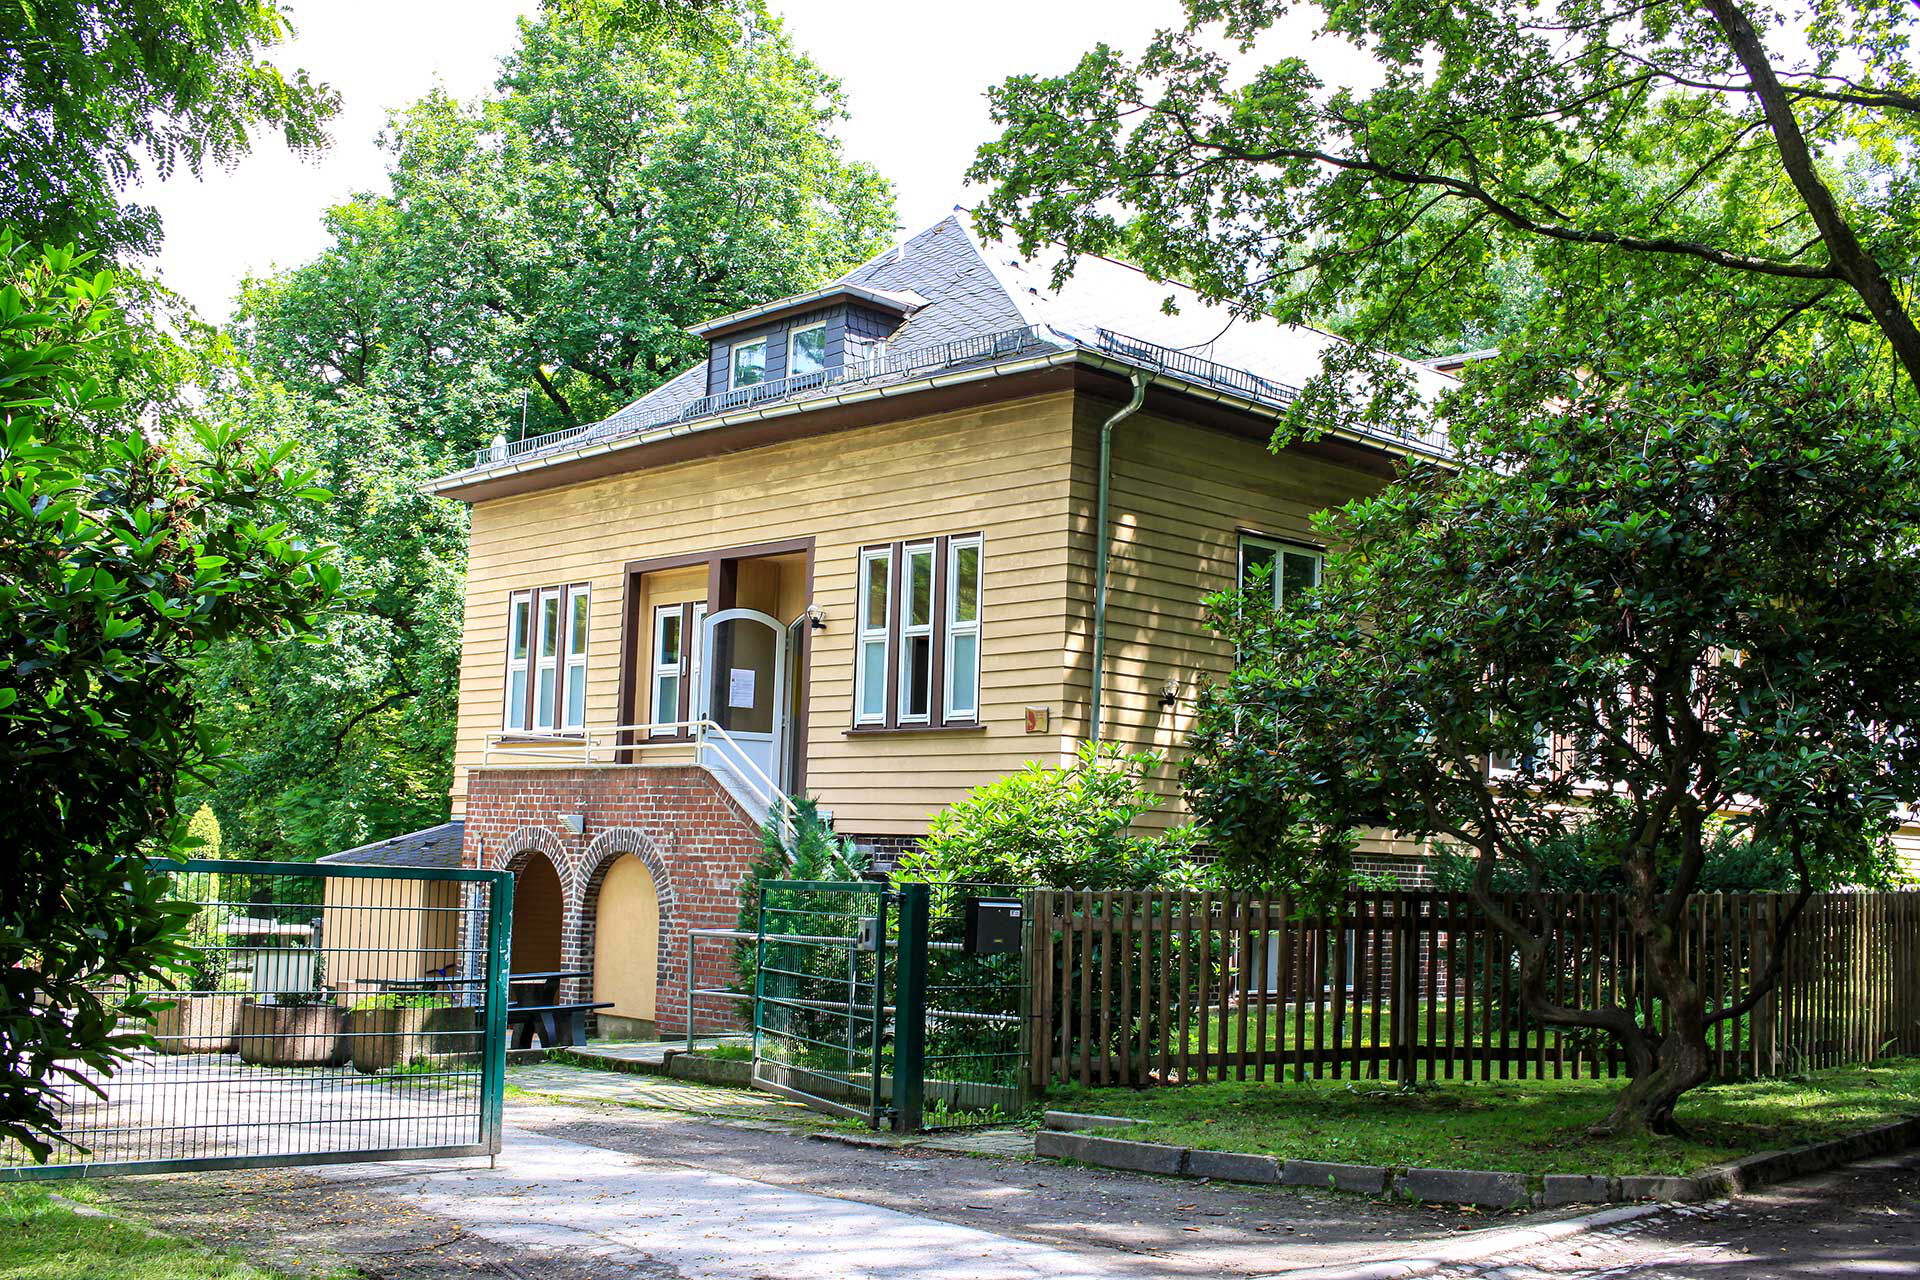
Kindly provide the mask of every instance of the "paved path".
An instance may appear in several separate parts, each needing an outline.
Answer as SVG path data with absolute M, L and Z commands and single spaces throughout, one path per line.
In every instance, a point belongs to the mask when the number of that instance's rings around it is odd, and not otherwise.
M 603 1103 L 672 1111 L 695 1115 L 781 1120 L 793 1123 L 826 1125 L 832 1122 L 798 1103 L 754 1090 L 707 1085 L 660 1076 L 547 1063 L 509 1066 L 506 1084 L 525 1098 L 568 1103 Z
M 851 1280 L 941 1277 L 945 1280 L 1097 1280 L 1150 1274 L 1125 1258 L 1116 1267 L 1081 1254 L 848 1199 L 818 1195 L 711 1171 L 640 1159 L 586 1144 L 512 1128 L 498 1167 L 452 1170 L 423 1165 L 397 1167 L 405 1176 L 385 1179 L 383 1193 L 403 1198 L 416 1211 L 456 1222 L 467 1232 L 528 1253 L 589 1257 L 611 1270 L 645 1268 L 649 1273 L 731 1280 Z M 363 1175 L 356 1169 L 323 1174 L 347 1182 Z
M 1837 1277 L 1920 1276 L 1920 1151 L 1864 1162 L 1727 1201 L 1697 1206 L 1678 1206 L 1644 1222 L 1628 1224 L 1550 1248 L 1497 1257 L 1438 1273 L 1447 1280 L 1714 1280 L 1824 1280 Z

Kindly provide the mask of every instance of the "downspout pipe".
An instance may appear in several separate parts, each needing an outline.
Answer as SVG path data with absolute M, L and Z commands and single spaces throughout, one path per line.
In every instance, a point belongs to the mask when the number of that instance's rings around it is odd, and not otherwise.
M 1089 740 L 1097 747 L 1101 740 L 1108 583 L 1111 464 L 1113 430 L 1143 407 L 1149 376 L 1140 370 L 1131 374 L 1132 394 L 1127 404 L 1107 419 L 1101 427 L 1097 486 L 1095 585 L 1089 719 Z

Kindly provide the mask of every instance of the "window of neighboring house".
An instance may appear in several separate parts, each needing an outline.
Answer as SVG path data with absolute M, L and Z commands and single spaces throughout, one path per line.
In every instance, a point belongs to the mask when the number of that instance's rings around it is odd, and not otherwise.
M 654 611 L 651 667 L 652 677 L 651 736 L 670 736 L 677 731 L 669 726 L 680 720 L 684 649 L 684 605 L 658 606 Z
M 731 352 L 730 389 L 739 389 L 760 384 L 765 380 L 768 344 L 765 337 L 733 346 Z
M 544 733 L 572 732 L 584 729 L 590 610 L 590 587 L 583 583 L 518 591 L 509 597 L 507 672 L 503 723 L 505 730 Z
M 887 719 L 887 676 L 889 647 L 892 547 L 866 549 L 861 553 L 858 588 L 859 608 L 856 669 L 855 721 L 859 724 L 884 724 Z
M 972 726 L 979 720 L 983 546 L 981 535 L 967 534 L 863 548 L 860 556 L 854 725 L 886 728 Z
M 948 542 L 944 710 L 947 720 L 978 720 L 979 701 L 981 538 L 954 538 Z
M 822 372 L 826 366 L 826 324 L 823 322 L 794 330 L 790 336 L 787 371 L 789 379 Z
M 1303 593 L 1319 583 L 1325 554 L 1318 550 L 1252 534 L 1242 534 L 1240 542 L 1237 584 L 1244 591 L 1256 578 L 1256 570 L 1267 569 L 1274 606 L 1282 608 L 1289 606 Z
M 526 730 L 527 718 L 532 592 L 521 592 L 510 596 L 509 609 L 508 661 L 503 726 L 507 731 Z

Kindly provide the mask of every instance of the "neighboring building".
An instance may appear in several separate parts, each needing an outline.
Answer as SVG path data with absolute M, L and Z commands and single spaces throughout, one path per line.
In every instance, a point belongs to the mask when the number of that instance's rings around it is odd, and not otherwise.
M 1065 287 L 1051 287 L 1051 266 L 977 241 L 955 216 L 821 289 L 698 325 L 709 357 L 601 424 L 491 448 L 433 488 L 473 507 L 453 807 L 463 821 L 466 864 L 517 870 L 515 968 L 592 967 L 594 999 L 615 1001 L 625 1025 L 681 1022 L 687 928 L 730 925 L 764 819 L 800 793 L 815 795 L 841 832 L 883 855 L 912 843 L 938 808 L 1030 760 L 1067 761 L 1091 733 L 1101 435 L 1110 421 L 1108 596 L 1099 704 L 1101 740 L 1161 752 L 1162 823 L 1180 819 L 1177 773 L 1198 687 L 1228 669 L 1230 650 L 1204 626 L 1202 598 L 1267 562 L 1282 594 L 1316 578 L 1324 550 L 1309 523 L 1314 513 L 1382 486 L 1402 457 L 1440 452 L 1408 423 L 1343 422 L 1317 442 L 1269 450 L 1274 419 L 1335 339 L 1316 331 L 1238 317 L 1116 262 L 1085 257 Z M 1368 851 L 1384 865 L 1410 866 L 1416 849 L 1383 843 Z M 1450 380 L 1408 364 L 1429 393 Z
M 380 982 L 457 974 L 460 966 L 461 886 L 455 882 L 381 877 L 329 876 L 324 880 L 320 944 L 326 959 L 325 984 L 350 995 L 377 991 Z M 458 869 L 462 864 L 463 822 L 455 821 L 322 857 L 317 864 L 402 868 Z

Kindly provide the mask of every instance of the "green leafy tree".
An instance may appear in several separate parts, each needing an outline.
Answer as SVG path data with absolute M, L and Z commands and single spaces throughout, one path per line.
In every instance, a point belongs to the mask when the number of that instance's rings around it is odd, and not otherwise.
M 898 859 L 897 877 L 931 883 L 1088 888 L 1138 888 L 1175 883 L 1195 874 L 1192 830 L 1183 826 L 1151 834 L 1135 830 L 1137 822 L 1161 803 L 1158 793 L 1145 781 L 1160 762 L 1154 753 L 1125 754 L 1113 745 L 1084 744 L 1072 766 L 1060 767 L 1031 762 L 1022 770 L 972 789 L 966 796 L 933 816 L 923 841 Z
M 310 264 L 244 287 L 234 336 L 258 377 L 235 390 L 240 412 L 292 440 L 338 495 L 315 532 L 342 546 L 342 566 L 363 607 L 327 623 L 326 643 L 262 656 L 241 645 L 220 656 L 213 674 L 227 706 L 216 722 L 239 758 L 207 798 L 227 823 L 229 844 L 252 854 L 308 858 L 444 819 L 451 776 L 467 523 L 464 507 L 423 493 L 427 479 L 465 465 L 497 433 L 539 432 L 604 416 L 686 366 L 700 349 L 685 325 L 813 286 L 876 250 L 894 225 L 889 188 L 867 167 L 844 160 L 830 128 L 842 109 L 838 91 L 756 5 L 712 6 L 699 23 L 653 26 L 587 2 L 524 24 L 492 97 L 467 105 L 433 93 L 396 117 L 389 135 L 391 194 L 361 196 L 329 213 L 332 243 Z
M 1682 349 L 1735 328 L 1758 350 L 1842 349 L 1920 384 L 1920 339 L 1911 304 L 1920 221 L 1920 73 L 1911 54 L 1920 11 L 1905 0 L 1713 0 L 1616 5 L 1593 0 L 1413 6 L 1382 0 L 1316 5 L 1322 33 L 1370 55 L 1376 72 L 1363 86 L 1326 84 L 1312 50 L 1262 61 L 1252 46 L 1290 15 L 1316 9 L 1272 0 L 1186 0 L 1186 23 L 1158 34 L 1137 58 L 1100 45 L 1063 76 L 1015 76 L 991 94 L 1002 137 L 982 149 L 973 176 L 994 186 L 983 219 L 1082 251 L 1122 248 L 1148 269 L 1254 312 L 1310 323 L 1338 317 L 1361 342 L 1434 355 L 1497 336 L 1517 346 L 1566 330 L 1607 335 L 1609 348 Z M 1250 67 L 1229 61 L 1233 48 L 1252 53 Z
M 209 165 L 229 165 L 247 151 L 257 130 L 277 130 L 296 151 L 313 152 L 326 145 L 325 127 L 338 108 L 336 95 L 301 72 L 283 73 L 262 56 L 291 33 L 283 5 L 272 0 L 18 0 L 0 7 L 0 220 L 34 242 L 57 244 L 76 242 L 100 254 L 116 257 L 156 252 L 162 235 L 156 210 L 123 200 L 123 187 L 143 169 L 165 178 L 183 165 L 197 176 Z
M 57 1091 L 92 1074 L 110 1074 L 141 1037 L 117 1027 L 120 1009 L 101 999 L 102 984 L 157 979 L 193 959 L 180 931 L 193 906 L 168 901 L 170 880 L 147 857 L 186 851 L 188 826 L 175 802 L 178 777 L 210 763 L 200 733 L 196 668 L 212 645 L 243 640 L 259 643 L 305 636 L 338 587 L 338 574 L 321 548 L 304 545 L 289 529 L 327 495 L 284 466 L 291 448 L 258 448 L 246 433 L 216 422 L 202 425 L 177 449 L 133 432 L 87 435 L 63 429 L 83 420 L 99 425 L 122 405 L 113 388 L 87 372 L 130 338 L 113 303 L 111 274 L 90 272 L 71 250 L 36 254 L 0 234 L 0 432 L 0 780 L 9 795 L 8 873 L 0 883 L 0 1134 L 44 1157 L 58 1138 Z M 136 1017 L 151 1010 L 137 999 L 124 1008 Z
M 1203 697 L 1185 785 L 1224 861 L 1301 882 L 1340 874 L 1359 828 L 1374 825 L 1451 843 L 1475 861 L 1468 893 L 1518 951 L 1520 1000 L 1545 1025 L 1599 1030 L 1620 1043 L 1632 1074 L 1605 1128 L 1670 1132 L 1676 1099 L 1706 1078 L 1708 1029 L 1746 1014 L 1776 981 L 1784 937 L 1816 885 L 1880 881 L 1897 798 L 1920 792 L 1920 577 L 1920 432 L 1847 373 L 1816 366 L 1757 373 L 1683 363 L 1579 369 L 1573 353 L 1537 352 L 1514 364 L 1506 381 L 1469 387 L 1450 408 L 1464 450 L 1458 466 L 1427 466 L 1323 522 L 1343 548 L 1330 558 L 1322 586 L 1282 614 L 1221 600 L 1215 616 L 1242 656 L 1229 680 Z M 1558 923 L 1543 897 L 1557 854 L 1577 828 L 1583 848 L 1609 857 L 1663 1022 L 1621 1003 L 1566 1003 L 1545 985 Z M 1686 896 L 1703 887 L 1713 831 L 1726 825 L 1790 862 L 1794 897 L 1746 990 L 1713 1008 L 1683 939 Z M 1492 890 L 1511 874 L 1524 881 L 1523 911 L 1509 912 Z

